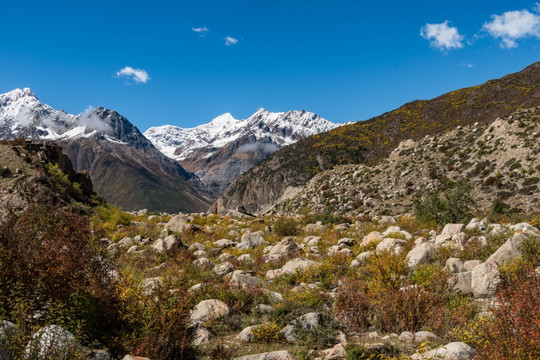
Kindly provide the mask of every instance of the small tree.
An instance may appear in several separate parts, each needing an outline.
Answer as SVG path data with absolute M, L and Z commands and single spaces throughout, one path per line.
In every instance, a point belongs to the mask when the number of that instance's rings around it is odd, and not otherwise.
M 471 195 L 472 185 L 466 180 L 459 180 L 455 182 L 451 181 L 447 181 L 441 189 L 435 190 L 424 190 L 414 201 L 414 205 L 416 217 L 419 221 L 426 223 L 433 222 L 442 226 L 448 223 L 466 222 L 471 219 L 475 203 Z

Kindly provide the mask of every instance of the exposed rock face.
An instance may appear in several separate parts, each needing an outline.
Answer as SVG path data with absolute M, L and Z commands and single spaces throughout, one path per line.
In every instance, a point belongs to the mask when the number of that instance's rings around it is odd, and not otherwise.
M 0 167 L 2 171 L 0 178 L 0 220 L 9 206 L 16 211 L 24 209 L 29 203 L 37 201 L 54 203 L 62 205 L 66 205 L 74 201 L 87 204 L 92 201 L 88 198 L 94 194 L 92 184 L 87 174 L 75 172 L 69 158 L 63 153 L 61 148 L 54 144 L 37 144 L 29 142 L 0 142 Z M 72 192 L 65 190 L 65 186 L 46 170 L 48 166 L 57 166 L 59 170 L 65 174 L 71 183 L 76 182 L 80 184 L 81 193 Z
M 236 179 L 223 193 L 214 206 L 214 212 L 223 213 L 242 204 L 250 213 L 262 213 L 284 200 L 283 196 L 289 187 L 304 187 L 313 176 L 342 163 L 374 163 L 386 157 L 404 140 L 411 139 L 415 142 L 419 141 L 427 135 L 435 137 L 459 126 L 472 126 L 478 122 L 480 133 L 486 128 L 486 123 L 493 121 L 498 117 L 506 117 L 518 108 L 530 108 L 540 105 L 540 63 L 535 63 L 522 71 L 472 88 L 458 90 L 428 101 L 417 101 L 409 103 L 394 111 L 386 113 L 370 120 L 340 127 L 320 135 L 301 140 L 276 152 Z M 371 207 L 379 207 L 380 197 L 360 196 L 349 205 Z M 407 183 L 408 169 L 399 169 L 398 175 L 404 176 L 403 186 Z M 520 84 L 525 91 L 521 91 L 511 84 Z M 413 191 L 417 186 L 412 189 L 403 188 L 403 192 Z M 393 167 L 386 164 L 384 172 Z M 412 177 L 424 180 L 424 175 Z M 344 198 L 352 199 L 350 194 L 345 194 Z M 396 179 L 393 173 L 387 180 Z M 402 212 L 403 208 L 395 208 L 396 212 Z M 407 151 L 414 152 L 414 146 Z M 403 182 L 399 181 L 400 191 Z M 340 212 L 339 206 L 335 209 Z

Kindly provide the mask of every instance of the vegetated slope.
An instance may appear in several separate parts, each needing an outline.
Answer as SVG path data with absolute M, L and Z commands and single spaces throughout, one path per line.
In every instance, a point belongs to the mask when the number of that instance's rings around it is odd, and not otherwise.
M 480 85 L 450 92 L 431 100 L 422 100 L 410 102 L 395 110 L 366 121 L 340 127 L 325 133 L 306 138 L 275 153 L 235 180 L 213 206 L 213 211 L 224 212 L 242 205 L 249 211 L 256 212 L 267 209 L 283 196 L 288 187 L 301 187 L 318 172 L 342 164 L 375 163 L 389 154 L 403 139 L 419 139 L 427 135 L 435 136 L 458 126 L 465 126 L 476 122 L 483 123 L 508 115 L 517 109 L 540 105 L 540 63 L 534 63 L 521 71 Z
M 144 134 L 158 149 L 171 158 L 176 160 L 187 170 L 196 174 L 211 193 L 218 195 L 239 175 L 248 170 L 270 154 L 285 146 L 312 135 L 333 129 L 339 125 L 324 119 L 318 115 L 304 110 L 275 113 L 264 109 L 260 109 L 246 120 L 237 120 L 227 113 L 217 117 L 209 123 L 192 128 L 185 129 L 169 125 L 149 128 Z
M 450 181 L 466 180 L 473 186 L 468 192 L 477 207 L 476 212 L 501 214 L 515 212 L 540 213 L 540 198 L 536 195 L 540 178 L 540 107 L 522 110 L 518 110 L 511 115 L 490 122 L 458 127 L 437 137 L 427 136 L 416 141 L 410 139 L 404 141 L 386 158 L 373 166 L 358 164 L 341 165 L 318 174 L 293 198 L 279 204 L 278 208 L 281 213 L 296 214 L 300 212 L 332 213 L 356 216 L 387 214 L 396 215 L 413 211 L 413 201 L 431 191 L 444 192 Z
M 33 202 L 47 202 L 63 206 L 71 205 L 78 203 L 85 205 L 95 204 L 95 199 L 90 199 L 94 194 L 92 187 L 92 183 L 87 173 L 76 173 L 68 157 L 62 153 L 61 148 L 55 144 L 37 144 L 21 140 L 13 141 L 0 141 L 0 219 L 5 215 L 7 210 L 20 211 Z
M 156 149 L 149 140 L 144 137 L 137 128 L 124 117 L 116 112 L 99 107 L 88 112 L 77 116 L 58 111 L 40 102 L 30 89 L 18 89 L 0 96 L 0 139 L 29 138 L 35 140 L 54 141 L 61 145 L 73 163 L 74 168 L 78 171 L 86 170 L 92 179 L 96 191 L 110 202 L 129 210 L 144 208 L 166 211 L 200 211 L 206 209 L 211 201 L 206 195 L 203 186 L 195 175 L 186 171 L 176 162 L 168 158 Z

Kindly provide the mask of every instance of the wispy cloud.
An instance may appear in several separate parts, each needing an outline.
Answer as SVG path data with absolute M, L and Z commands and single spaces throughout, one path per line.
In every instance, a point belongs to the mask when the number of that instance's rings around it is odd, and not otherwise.
M 438 24 L 432 24 L 426 23 L 426 25 L 422 27 L 420 31 L 420 35 L 426 40 L 430 41 L 430 45 L 442 51 L 446 51 L 463 47 L 463 36 L 461 35 L 456 27 L 449 26 L 449 21 L 447 20 L 442 23 Z
M 228 46 L 236 45 L 237 44 L 239 40 L 233 37 L 229 36 L 228 36 L 226 37 L 225 38 L 225 45 Z
M 209 30 L 206 26 L 202 26 L 204 27 L 192 28 L 192 32 L 193 31 L 197 33 L 202 37 L 206 36 L 205 35 Z
M 492 37 L 501 39 L 501 47 L 506 48 L 513 48 L 518 47 L 517 40 L 530 36 L 540 38 L 540 16 L 525 9 L 523 10 L 508 11 L 500 15 L 491 15 L 491 21 L 484 23 L 482 30 L 490 34 Z M 540 9 L 540 3 L 536 3 L 534 9 L 539 12 Z
M 469 69 L 473 68 L 474 66 L 473 64 L 465 62 L 461 62 L 460 66 L 463 67 L 465 67 Z
M 136 83 L 142 83 L 146 84 L 150 79 L 149 75 L 148 74 L 145 70 L 141 69 L 135 69 L 129 66 L 127 66 L 122 69 L 116 73 L 116 77 L 121 78 L 125 78 L 133 80 Z

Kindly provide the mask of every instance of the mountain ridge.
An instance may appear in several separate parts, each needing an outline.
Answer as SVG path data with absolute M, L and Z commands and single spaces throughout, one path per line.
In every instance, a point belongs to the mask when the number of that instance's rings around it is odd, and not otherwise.
M 274 113 L 260 107 L 255 113 L 245 120 L 237 120 L 229 113 L 222 114 L 208 123 L 192 128 L 183 129 L 179 127 L 168 125 L 148 129 L 144 134 L 158 149 L 171 158 L 176 160 L 187 170 L 196 174 L 211 193 L 218 195 L 238 176 L 275 151 L 306 137 L 333 129 L 340 125 L 331 122 L 314 113 L 303 110 L 296 110 Z
M 288 187 L 302 187 L 317 173 L 341 164 L 374 163 L 390 153 L 401 141 L 408 138 L 417 139 L 427 135 L 435 135 L 451 129 L 456 126 L 489 121 L 497 117 L 505 117 L 518 108 L 527 108 L 540 105 L 540 63 L 536 62 L 519 72 L 475 86 L 449 92 L 431 100 L 417 100 L 406 104 L 397 109 L 365 121 L 339 127 L 328 132 L 309 137 L 276 152 L 236 179 L 225 191 L 214 205 L 212 211 L 221 213 L 242 206 L 250 212 L 259 212 L 270 207 L 283 196 Z
M 76 171 L 87 171 L 93 181 L 95 190 L 112 203 L 127 209 L 146 207 L 152 210 L 179 211 L 202 211 L 211 201 L 197 177 L 158 151 L 148 139 L 127 119 L 114 110 L 109 110 L 99 107 L 79 115 L 72 115 L 62 111 L 58 111 L 40 101 L 29 88 L 19 89 L 0 95 L 0 139 L 28 138 L 37 141 L 54 141 L 60 145 L 71 160 Z

